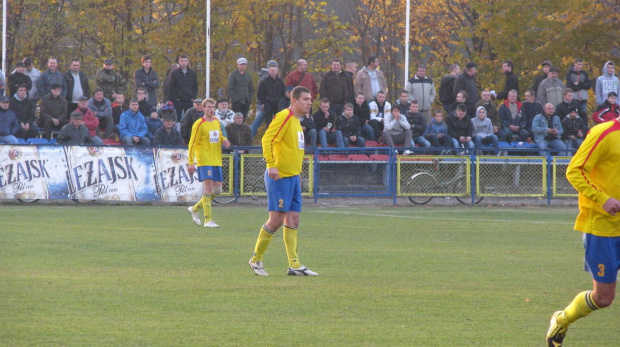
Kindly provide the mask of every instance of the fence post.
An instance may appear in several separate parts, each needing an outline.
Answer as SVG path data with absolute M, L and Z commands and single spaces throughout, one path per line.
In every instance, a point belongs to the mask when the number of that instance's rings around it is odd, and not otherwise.
M 390 150 L 390 156 L 388 168 L 388 184 L 390 188 L 392 194 L 393 200 L 393 205 L 396 205 L 396 193 L 397 195 L 396 188 L 396 171 L 397 159 L 393 151 Z
M 550 183 L 552 182 L 552 174 L 553 176 L 552 169 L 552 163 L 551 150 L 547 149 L 547 164 L 546 162 L 547 168 L 547 202 L 548 206 L 549 206 L 551 202 L 552 188 Z
M 239 187 L 240 181 L 240 154 L 236 148 L 235 149 L 233 153 L 233 174 L 234 172 L 233 181 L 233 195 L 235 199 L 234 201 L 236 204 L 240 195 L 240 185 Z
M 474 151 L 470 156 L 470 188 L 471 204 L 475 206 L 476 188 L 476 182 L 475 165 L 475 161 L 477 157 Z
M 317 196 L 319 184 L 319 173 L 318 154 L 318 150 L 316 146 L 313 150 L 313 159 L 314 163 L 313 168 L 313 173 L 314 177 L 313 184 L 314 186 L 312 187 L 314 203 L 316 204 L 318 201 L 318 196 Z

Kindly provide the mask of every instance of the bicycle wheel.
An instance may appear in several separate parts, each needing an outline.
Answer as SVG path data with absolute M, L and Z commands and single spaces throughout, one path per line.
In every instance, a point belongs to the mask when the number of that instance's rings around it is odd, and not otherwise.
M 233 195 L 231 196 L 226 196 L 220 195 L 216 198 L 213 198 L 213 201 L 219 204 L 227 204 L 232 202 L 236 202 L 237 198 L 238 197 Z
M 20 198 L 16 199 L 17 200 L 20 202 L 25 203 L 35 203 L 39 201 L 39 199 L 18 199 Z
M 465 204 L 471 204 L 471 195 L 465 194 L 467 185 L 466 178 L 465 176 L 460 176 L 454 183 L 452 187 L 452 192 L 455 193 L 455 197 L 460 203 Z M 474 201 L 474 205 L 480 203 L 484 197 L 476 196 Z
M 438 189 L 438 185 L 437 181 L 434 176 L 430 174 L 425 172 L 421 172 L 414 175 L 410 178 L 406 185 L 407 192 L 410 192 L 418 195 L 408 196 L 408 198 L 413 204 L 420 205 L 425 205 L 433 198 L 432 193 L 437 193 Z

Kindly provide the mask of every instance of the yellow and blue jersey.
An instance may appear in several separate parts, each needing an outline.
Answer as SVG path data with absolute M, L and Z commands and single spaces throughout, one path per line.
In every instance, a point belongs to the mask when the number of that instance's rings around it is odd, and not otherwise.
M 190 140 L 188 146 L 188 159 L 189 165 L 194 165 L 194 160 L 196 160 L 197 166 L 222 166 L 222 154 L 221 145 L 226 139 L 222 134 L 220 121 L 213 117 L 210 122 L 204 117 L 200 117 L 193 125 Z
M 582 232 L 604 237 L 620 237 L 620 212 L 613 217 L 605 211 L 602 207 L 612 193 L 614 198 L 620 199 L 620 181 L 617 176 L 620 172 L 620 122 L 616 119 L 593 127 L 567 167 L 566 177 L 579 193 L 579 206 L 580 212 L 575 223 L 575 229 Z
M 288 107 L 275 115 L 264 135 L 262 139 L 263 154 L 268 168 L 277 168 L 281 178 L 299 175 L 302 170 L 305 143 L 303 132 L 300 121 Z

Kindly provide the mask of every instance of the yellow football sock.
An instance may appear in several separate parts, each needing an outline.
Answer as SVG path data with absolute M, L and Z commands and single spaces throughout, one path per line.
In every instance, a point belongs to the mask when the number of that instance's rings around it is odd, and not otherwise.
M 283 230 L 283 237 L 285 245 L 287 255 L 288 259 L 289 267 L 296 269 L 301 267 L 298 257 L 297 250 L 297 228 L 292 228 L 288 226 L 284 225 Z
M 203 208 L 204 211 L 205 221 L 206 222 L 210 221 L 212 217 L 211 207 L 211 203 L 212 197 L 210 194 L 203 194 L 201 201 Z
M 275 232 L 270 230 L 264 225 L 261 228 L 255 247 L 254 254 L 252 258 L 252 262 L 257 262 L 262 261 L 263 255 L 268 247 L 270 243 Z
M 566 328 L 575 321 L 588 315 L 593 311 L 599 309 L 594 302 L 592 298 L 592 291 L 586 291 L 578 294 L 570 304 L 564 309 L 563 313 L 557 316 L 557 323 L 561 326 Z

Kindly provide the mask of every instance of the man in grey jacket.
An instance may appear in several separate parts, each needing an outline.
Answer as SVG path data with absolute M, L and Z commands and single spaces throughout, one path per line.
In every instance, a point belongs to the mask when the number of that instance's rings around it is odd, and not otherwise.
M 614 74 L 614 70 L 615 66 L 612 61 L 608 61 L 604 66 L 602 71 L 602 75 L 597 79 L 595 89 L 597 105 L 602 105 L 607 99 L 609 93 L 614 92 L 620 96 L 620 86 L 619 79 Z
M 415 76 L 410 79 L 406 84 L 405 90 L 407 90 L 409 94 L 409 102 L 417 99 L 419 107 L 419 113 L 423 115 L 426 123 L 430 122 L 431 114 L 431 109 L 435 99 L 436 94 L 434 82 L 426 76 L 426 65 L 419 65 Z
M 410 129 L 410 125 L 406 117 L 400 113 L 400 109 L 397 107 L 392 108 L 390 113 L 385 114 L 383 135 L 385 143 L 393 149 L 395 144 L 404 145 L 405 149 L 411 147 L 412 133 Z
M 44 72 L 42 74 L 36 83 L 37 90 L 39 98 L 41 98 L 46 95 L 50 94 L 51 86 L 57 84 L 61 86 L 61 91 L 60 96 L 66 98 L 67 88 L 66 82 L 64 76 L 61 72 L 57 70 L 58 66 L 57 60 L 54 58 L 50 58 L 47 63 L 48 69 Z
M 552 103 L 545 104 L 543 114 L 536 115 L 533 121 L 532 128 L 534 135 L 534 139 L 538 148 L 540 149 L 540 156 L 547 156 L 546 148 L 562 150 L 557 153 L 558 155 L 563 156 L 567 154 L 563 151 L 567 149 L 567 147 L 561 139 L 563 132 L 562 124 L 559 117 L 555 115 L 555 108 Z
M 559 69 L 556 67 L 551 67 L 549 70 L 548 77 L 540 83 L 537 93 L 537 101 L 544 105 L 550 103 L 555 107 L 564 100 L 562 95 L 565 88 L 566 88 L 564 84 L 558 77 Z
M 479 106 L 476 111 L 476 117 L 472 118 L 471 121 L 473 129 L 473 137 L 476 148 L 480 149 L 484 145 L 492 144 L 496 154 L 499 147 L 499 143 L 498 138 L 494 133 L 493 125 L 490 119 L 486 117 L 487 112 L 485 106 Z
M 232 104 L 232 108 L 234 112 L 239 112 L 243 114 L 245 122 L 254 93 L 253 80 L 249 73 L 246 72 L 247 64 L 247 59 L 242 57 L 237 60 L 237 70 L 231 72 L 228 78 L 228 96 Z

